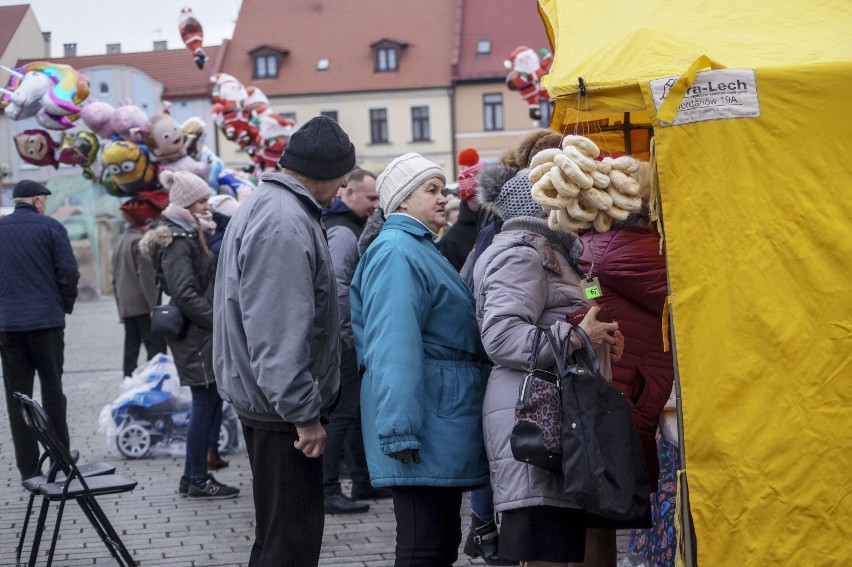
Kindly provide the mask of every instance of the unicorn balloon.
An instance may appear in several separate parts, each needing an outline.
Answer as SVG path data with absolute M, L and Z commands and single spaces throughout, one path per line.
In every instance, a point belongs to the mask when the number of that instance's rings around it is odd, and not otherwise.
M 19 120 L 35 116 L 37 121 L 46 128 L 61 130 L 71 128 L 80 114 L 81 104 L 89 95 L 89 82 L 84 76 L 68 65 L 37 61 L 14 69 L 3 66 L 0 67 L 12 75 L 6 88 L 0 88 L 1 95 L 0 104 L 8 118 Z

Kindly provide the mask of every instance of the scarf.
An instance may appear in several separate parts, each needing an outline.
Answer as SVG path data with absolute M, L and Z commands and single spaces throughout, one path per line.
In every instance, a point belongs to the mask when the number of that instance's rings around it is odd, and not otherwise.
M 193 215 L 188 209 L 178 206 L 171 202 L 162 214 L 177 223 L 187 228 L 206 234 L 213 234 L 216 229 L 216 223 L 213 221 L 212 214 L 209 210 L 205 215 Z

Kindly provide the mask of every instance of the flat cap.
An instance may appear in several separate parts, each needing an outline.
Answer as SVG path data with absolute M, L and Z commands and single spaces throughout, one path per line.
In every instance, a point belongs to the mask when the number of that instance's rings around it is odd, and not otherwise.
M 15 185 L 13 192 L 13 198 L 19 198 L 32 197 L 40 195 L 49 195 L 52 193 L 45 186 L 37 182 L 30 180 L 21 180 Z

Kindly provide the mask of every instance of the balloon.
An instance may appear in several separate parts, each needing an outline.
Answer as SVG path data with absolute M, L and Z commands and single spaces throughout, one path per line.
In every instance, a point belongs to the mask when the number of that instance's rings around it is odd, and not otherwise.
M 145 128 L 148 121 L 148 117 L 140 107 L 134 105 L 128 100 L 121 101 L 112 116 L 110 124 L 117 136 L 135 143 L 142 143 L 145 133 Z
M 38 129 L 31 129 L 20 132 L 14 136 L 15 147 L 20 157 L 26 162 L 33 165 L 40 166 L 50 165 L 57 169 L 58 163 L 55 155 L 56 149 L 60 146 L 52 138 L 48 132 Z
M 105 147 L 101 157 L 105 170 L 110 176 L 115 184 L 126 194 L 133 194 L 141 190 L 155 189 L 159 188 L 156 165 L 150 161 L 145 147 L 126 140 L 109 142 Z
M 207 56 L 202 48 L 203 36 L 203 30 L 201 24 L 195 17 L 190 7 L 185 7 L 181 9 L 179 19 L 179 30 L 182 38 L 186 46 L 194 55 L 194 59 L 196 64 L 199 69 L 203 69 Z
M 40 125 L 50 129 L 69 129 L 81 113 L 81 103 L 89 97 L 89 81 L 72 67 L 68 65 L 38 61 L 13 69 L 1 65 L 0 67 L 12 75 L 6 88 L 0 88 L 3 95 L 0 106 L 4 107 L 5 114 L 15 121 L 35 116 Z
M 242 107 L 245 103 L 249 95 L 245 86 L 237 79 L 233 76 L 225 73 L 218 73 L 211 76 L 210 80 L 213 86 L 211 95 L 215 103 L 225 104 L 234 103 L 238 106 Z
M 81 114 L 81 118 L 86 125 L 96 134 L 103 139 L 109 139 L 116 133 L 112 125 L 112 120 L 116 110 L 113 106 L 105 102 L 98 101 L 94 101 L 82 107 Z
M 94 172 L 91 166 L 96 160 L 100 146 L 97 136 L 93 132 L 87 131 L 79 131 L 74 135 L 64 134 L 59 149 L 58 162 L 71 165 L 78 165 L 82 167 L 84 177 L 88 179 L 94 179 Z
M 553 61 L 553 56 L 551 52 L 543 48 L 537 52 L 526 46 L 519 46 L 512 51 L 508 59 L 504 61 L 504 66 L 510 71 L 506 78 L 506 84 L 510 90 L 519 91 L 520 96 L 527 102 L 530 116 L 533 120 L 538 120 L 542 117 L 539 106 L 540 102 L 549 100 L 549 94 L 540 84 L 540 80 L 547 72 Z

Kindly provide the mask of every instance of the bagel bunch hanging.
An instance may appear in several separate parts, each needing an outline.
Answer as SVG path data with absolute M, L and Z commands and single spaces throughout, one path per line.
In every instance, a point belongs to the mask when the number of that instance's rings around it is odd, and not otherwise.
M 637 177 L 641 176 L 642 162 L 630 156 L 610 157 L 597 160 L 601 152 L 597 145 L 588 138 L 576 135 L 567 135 L 559 148 L 545 149 L 535 155 L 531 161 L 529 177 L 532 197 L 549 214 L 548 223 L 554 229 L 575 231 L 591 227 L 600 232 L 609 231 L 613 219 L 624 220 L 631 213 L 640 211 L 642 206 L 641 185 Z

